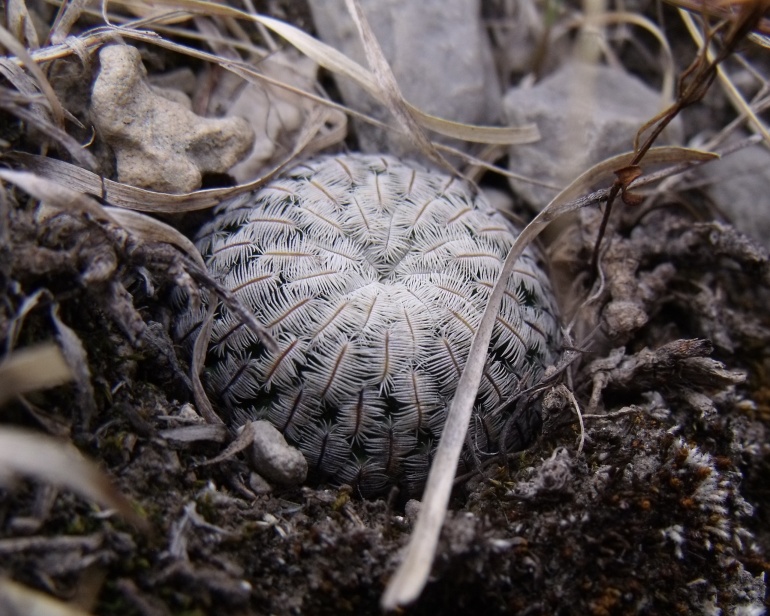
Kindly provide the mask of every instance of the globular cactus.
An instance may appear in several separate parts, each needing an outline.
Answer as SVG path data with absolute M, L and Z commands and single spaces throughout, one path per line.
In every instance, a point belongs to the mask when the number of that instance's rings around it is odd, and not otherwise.
M 303 452 L 315 474 L 336 484 L 349 483 L 365 495 L 374 495 L 397 483 L 414 495 L 421 489 L 482 312 L 516 231 L 474 188 L 464 181 L 386 156 L 343 155 L 317 158 L 300 165 L 262 189 L 222 204 L 198 235 L 197 243 L 212 274 L 249 306 L 278 342 L 279 352 L 266 351 L 254 334 L 220 306 L 215 319 L 208 361 L 208 390 L 236 423 L 253 418 L 267 419 Z M 554 359 L 561 342 L 551 285 L 529 248 L 516 265 L 499 312 L 469 434 L 470 455 L 482 456 L 526 441 L 537 422 L 537 410 L 529 409 L 518 430 L 502 430 L 508 418 L 502 408 L 517 386 L 533 382 Z M 200 323 L 201 314 L 189 312 L 178 324 L 179 337 L 190 337 Z M 509 443 L 498 442 L 505 433 Z

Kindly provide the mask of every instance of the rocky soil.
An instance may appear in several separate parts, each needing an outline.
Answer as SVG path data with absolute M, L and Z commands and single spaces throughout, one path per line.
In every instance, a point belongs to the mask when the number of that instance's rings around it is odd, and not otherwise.
M 346 80 L 318 67 L 264 27 L 211 12 L 191 19 L 121 24 L 149 14 L 119 12 L 108 27 L 99 11 L 81 13 L 71 25 L 43 2 L 6 3 L 6 56 L 1 60 L 0 125 L 0 337 L 6 364 L 0 364 L 1 442 L 16 428 L 71 445 L 97 465 L 146 522 L 131 521 L 107 493 L 45 453 L 50 441 L 0 460 L 0 613 L 89 614 L 374 614 L 412 529 L 420 505 L 395 491 L 387 498 L 366 501 L 349 488 L 264 483 L 243 452 L 233 452 L 234 433 L 215 422 L 217 410 L 202 405 L 188 351 L 171 339 L 178 290 L 215 289 L 180 234 L 194 234 L 213 204 L 272 172 L 303 145 L 314 151 L 385 151 L 430 161 L 432 152 L 397 131 L 398 117 Z M 564 360 L 530 401 L 542 410 L 542 433 L 527 449 L 489 458 L 457 481 L 430 581 L 408 614 L 762 614 L 766 611 L 770 544 L 770 349 L 767 151 L 755 129 L 764 123 L 770 65 L 765 47 L 742 37 L 723 72 L 759 114 L 756 124 L 738 118 L 723 77 L 679 115 L 659 141 L 735 154 L 632 191 L 615 201 L 598 254 L 594 252 L 606 204 L 595 203 L 557 220 L 541 241 L 560 300 L 565 336 Z M 603 38 L 577 36 L 583 13 L 578 3 L 484 1 L 431 3 L 412 16 L 397 2 L 361 2 L 407 100 L 431 114 L 480 125 L 537 123 L 542 140 L 521 146 L 483 145 L 436 137 L 445 156 L 521 219 L 531 219 L 564 185 L 593 164 L 633 147 L 634 133 L 667 100 L 667 57 L 641 17 L 654 21 L 672 48 L 672 77 L 681 76 L 698 51 L 674 6 L 641 1 L 623 5 L 636 16 L 596 18 Z M 365 65 L 367 60 L 347 25 L 343 2 L 260 2 L 257 9 L 322 38 Z M 17 351 L 49 341 L 61 350 L 69 380 L 59 387 L 48 364 L 35 364 L 39 385 L 21 389 L 18 378 L 3 371 Z M 242 63 L 335 106 L 262 81 L 244 84 Z M 481 172 L 462 153 L 497 163 L 517 177 Z M 343 106 L 387 123 L 391 129 L 342 113 Z M 583 71 L 569 62 L 579 56 L 607 67 Z M 45 74 L 29 70 L 25 54 L 31 53 Z M 584 191 L 608 189 L 612 173 Z M 132 217 L 104 205 L 144 210 Z M 675 158 L 641 172 L 675 166 Z M 731 40 L 723 29 L 714 44 Z

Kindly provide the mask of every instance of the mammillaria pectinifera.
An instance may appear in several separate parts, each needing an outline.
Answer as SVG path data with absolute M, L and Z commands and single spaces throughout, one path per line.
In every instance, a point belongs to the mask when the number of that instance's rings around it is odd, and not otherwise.
M 338 484 L 348 483 L 370 496 L 398 483 L 415 495 L 422 486 L 476 328 L 508 249 L 515 238 L 515 230 L 473 187 L 461 180 L 386 156 L 343 155 L 317 158 L 304 163 L 259 190 L 223 204 L 199 233 L 197 243 L 212 274 L 249 306 L 278 341 L 278 352 L 267 351 L 252 333 L 221 306 L 215 319 L 208 363 L 208 390 L 236 423 L 255 418 L 267 419 L 306 455 L 311 471 Z M 532 436 L 503 428 L 508 418 L 501 408 L 519 384 L 532 383 L 555 357 L 560 341 L 553 296 L 547 278 L 529 249 L 515 266 L 498 316 L 471 426 L 468 455 L 482 456 L 518 444 Z M 178 323 L 181 338 L 194 332 L 201 316 L 190 313 Z M 528 410 L 529 419 L 517 425 L 531 427 L 536 410 Z M 508 443 L 497 442 L 506 433 Z

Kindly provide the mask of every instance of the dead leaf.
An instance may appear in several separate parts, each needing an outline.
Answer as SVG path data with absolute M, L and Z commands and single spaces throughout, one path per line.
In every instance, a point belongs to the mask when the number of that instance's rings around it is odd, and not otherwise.
M 34 590 L 3 577 L 0 581 L 0 613 L 10 616 L 89 616 L 89 613 L 67 603 L 61 601 L 39 591 Z
M 73 379 L 73 374 L 67 361 L 58 346 L 51 342 L 15 351 L 7 356 L 0 364 L 0 405 L 17 395 L 61 385 Z
M 6 476 L 12 473 L 27 476 L 75 491 L 82 496 L 106 507 L 114 509 L 135 526 L 141 529 L 147 529 L 147 522 L 135 512 L 131 504 L 113 485 L 107 476 L 100 471 L 95 464 L 86 459 L 72 445 L 35 432 L 6 426 L 0 428 L 0 476 Z

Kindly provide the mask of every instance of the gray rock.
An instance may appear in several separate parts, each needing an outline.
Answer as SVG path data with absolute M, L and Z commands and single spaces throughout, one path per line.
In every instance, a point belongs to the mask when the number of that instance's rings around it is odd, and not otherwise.
M 479 0 L 359 0 L 364 12 L 407 100 L 424 111 L 446 119 L 470 123 L 493 124 L 499 121 L 501 92 L 494 66 L 490 44 L 482 25 Z M 343 0 L 310 0 L 309 4 L 317 30 L 324 41 L 363 65 L 368 66 L 358 33 Z M 414 146 L 410 146 L 408 139 L 361 122 L 355 122 L 360 148 L 365 153 L 387 152 L 398 155 L 414 155 Z M 356 110 L 386 122 L 393 123 L 389 113 L 383 105 L 350 80 L 336 78 L 345 103 Z
M 770 152 L 764 146 L 756 145 L 730 154 L 717 161 L 713 161 L 696 171 L 696 177 L 708 183 L 706 190 L 715 205 L 736 228 L 766 247 L 770 249 L 770 210 L 767 206 L 767 195 L 770 184 Z
M 255 421 L 252 426 L 254 431 L 253 444 L 250 451 L 252 464 L 257 472 L 269 481 L 286 485 L 297 485 L 303 483 L 307 476 L 308 468 L 307 461 L 300 451 L 288 445 L 284 437 L 273 425 L 266 421 Z
M 118 181 L 143 188 L 170 193 L 183 193 L 198 189 L 201 185 L 202 174 L 208 172 L 225 172 L 242 158 L 251 148 L 254 138 L 250 125 L 242 118 L 204 118 L 195 114 L 186 106 L 159 94 L 150 87 L 138 50 L 128 45 L 110 45 L 102 49 L 99 54 L 101 68 L 92 90 L 91 103 L 91 118 L 99 134 L 115 152 Z
M 510 89 L 504 98 L 504 108 L 509 124 L 516 125 L 532 122 L 537 123 L 542 139 L 536 143 L 511 146 L 509 167 L 511 171 L 555 187 L 551 188 L 511 179 L 512 189 L 539 211 L 570 181 L 594 164 L 612 155 L 632 150 L 634 137 L 639 128 L 662 109 L 661 96 L 621 69 L 584 64 L 572 63 L 565 66 L 533 87 Z M 677 141 L 678 125 L 674 124 L 660 142 Z

